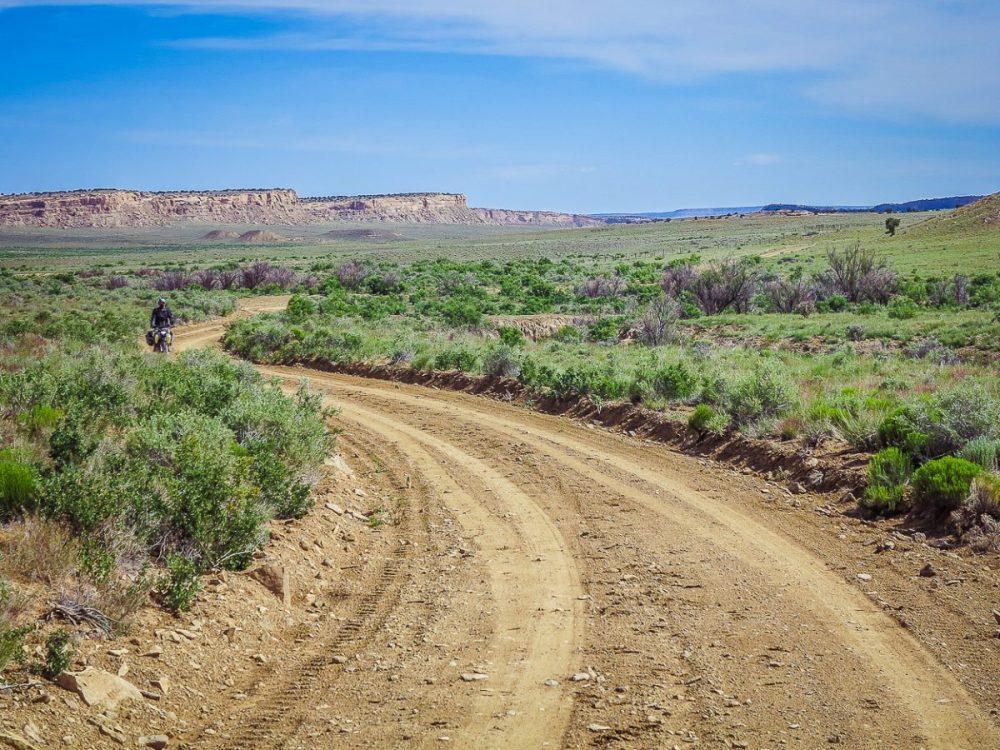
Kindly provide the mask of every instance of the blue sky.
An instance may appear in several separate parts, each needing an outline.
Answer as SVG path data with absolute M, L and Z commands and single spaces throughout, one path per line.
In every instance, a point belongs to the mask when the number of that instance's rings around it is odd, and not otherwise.
M 0 0 L 0 193 L 104 186 L 160 189 L 288 186 L 306 195 L 417 191 L 466 192 L 474 205 L 594 212 L 753 204 L 775 201 L 854 204 L 999 190 L 1000 178 L 1000 4 L 992 0 L 715 0 L 619 0 L 615 3 L 586 0 L 335 0 L 43 3 Z

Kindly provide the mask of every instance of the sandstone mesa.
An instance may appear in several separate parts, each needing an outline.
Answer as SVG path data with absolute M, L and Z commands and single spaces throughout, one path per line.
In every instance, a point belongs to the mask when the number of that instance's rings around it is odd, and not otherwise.
M 272 189 L 157 192 L 111 189 L 104 189 L 0 195 L 0 227 L 101 228 L 161 227 L 184 224 L 244 224 L 277 225 L 318 224 L 342 221 L 368 222 L 581 227 L 601 225 L 604 221 L 588 216 L 545 211 L 528 211 L 469 207 L 463 194 L 433 193 L 319 197 L 300 197 L 293 189 Z

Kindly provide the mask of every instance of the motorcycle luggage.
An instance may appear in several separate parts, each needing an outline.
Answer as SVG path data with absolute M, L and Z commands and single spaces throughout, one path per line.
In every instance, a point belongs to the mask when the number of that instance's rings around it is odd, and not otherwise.
M 153 346 L 155 342 L 155 333 L 153 329 L 151 329 L 146 331 L 145 338 L 147 345 Z

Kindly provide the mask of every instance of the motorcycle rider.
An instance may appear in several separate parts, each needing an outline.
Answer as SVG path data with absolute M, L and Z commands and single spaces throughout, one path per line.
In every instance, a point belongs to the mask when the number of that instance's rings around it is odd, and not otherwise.
M 157 306 L 152 310 L 150 325 L 152 329 L 169 328 L 175 324 L 175 319 L 173 313 L 167 305 L 166 299 L 161 297 L 157 301 Z
M 154 338 L 154 345 L 160 350 L 157 345 L 160 343 L 161 331 L 165 331 L 169 332 L 170 328 L 175 324 L 175 319 L 173 313 L 167 305 L 166 299 L 161 297 L 157 301 L 157 305 L 153 310 L 151 315 L 150 324 Z

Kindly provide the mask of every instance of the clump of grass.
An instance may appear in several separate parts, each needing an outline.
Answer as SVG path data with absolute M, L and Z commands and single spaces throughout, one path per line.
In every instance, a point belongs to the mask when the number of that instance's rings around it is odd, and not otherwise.
M 723 433 L 728 425 L 729 421 L 727 416 L 723 413 L 717 411 L 707 404 L 698 404 L 691 413 L 688 418 L 688 426 L 693 429 L 702 432 L 709 432 L 719 434 Z
M 1000 440 L 980 437 L 970 441 L 959 451 L 958 456 L 980 466 L 988 471 L 995 472 L 1000 468 Z
M 889 447 L 877 453 L 870 459 L 867 472 L 868 485 L 859 503 L 864 509 L 877 514 L 891 514 L 900 510 L 904 504 L 907 483 L 913 471 L 913 466 L 910 457 L 896 447 Z
M 47 431 L 53 430 L 63 416 L 62 410 L 45 404 L 36 404 L 26 411 L 19 415 L 18 420 L 22 427 L 31 435 L 36 437 Z
M 937 515 L 954 511 L 968 497 L 972 483 L 983 471 L 982 467 L 960 458 L 947 456 L 925 463 L 914 472 L 912 479 L 914 509 L 919 513 L 930 515 Z
M 0 548 L 0 568 L 16 578 L 42 582 L 55 587 L 77 570 L 79 545 L 70 528 L 63 523 L 33 515 L 7 526 L 4 542 Z
M 977 552 L 993 552 L 1000 551 L 1000 477 L 995 474 L 982 474 L 973 481 L 968 496 L 958 509 L 952 514 L 952 521 L 961 536 Z
M 1 450 L 0 455 L 0 519 L 10 517 L 33 507 L 34 502 L 39 491 L 39 475 L 34 466 L 18 458 L 15 453 L 9 450 Z

